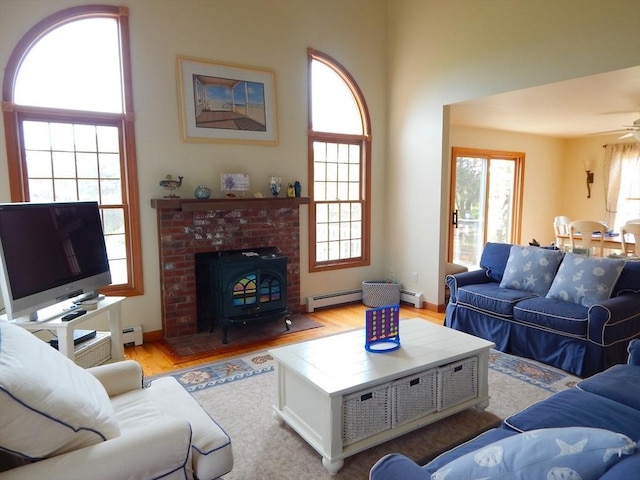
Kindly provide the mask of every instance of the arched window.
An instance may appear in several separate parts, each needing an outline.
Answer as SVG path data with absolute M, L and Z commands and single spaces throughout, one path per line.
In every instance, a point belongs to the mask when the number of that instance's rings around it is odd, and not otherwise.
M 309 116 L 309 181 L 311 201 L 310 210 L 310 271 L 317 271 L 365 265 L 369 265 L 371 134 L 369 116 L 364 98 L 354 79 L 339 63 L 323 53 L 308 49 L 310 87 Z
M 136 166 L 128 24 L 128 10 L 123 7 L 96 5 L 68 8 L 44 19 L 27 32 L 14 49 L 7 65 L 3 81 L 2 104 L 7 150 L 11 201 L 19 202 L 97 201 L 100 207 L 113 283 L 105 292 L 114 295 L 134 295 L 143 293 Z

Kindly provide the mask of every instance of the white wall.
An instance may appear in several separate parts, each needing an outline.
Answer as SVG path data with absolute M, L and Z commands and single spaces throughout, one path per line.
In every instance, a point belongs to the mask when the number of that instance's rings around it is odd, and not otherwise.
M 447 241 L 447 213 L 450 147 L 443 107 L 453 103 L 494 94 L 640 65 L 640 44 L 637 40 L 640 11 L 637 0 L 617 0 L 606 2 L 595 0 L 563 0 L 554 2 L 499 0 L 474 1 L 412 0 L 397 0 L 389 3 L 389 159 L 387 216 L 389 230 L 404 233 L 390 237 L 388 262 L 394 266 L 400 281 L 411 278 L 411 272 L 417 271 L 421 282 L 415 287 L 424 290 L 428 302 L 443 301 L 443 262 Z M 530 191 L 524 193 L 531 198 L 543 193 Z M 532 231 L 523 231 L 523 239 L 531 235 Z M 540 183 L 527 180 L 529 186 Z
M 178 193 L 184 197 L 192 197 L 195 186 L 204 182 L 218 189 L 220 172 L 245 172 L 250 174 L 253 187 L 266 193 L 269 173 L 280 173 L 286 182 L 298 179 L 303 183 L 303 195 L 307 195 L 307 48 L 312 47 L 333 57 L 349 70 L 364 93 L 371 115 L 373 138 L 373 212 L 384 212 L 386 145 L 386 12 L 384 0 L 334 0 L 312 1 L 284 0 L 127 0 L 115 3 L 129 7 L 138 160 L 145 295 L 127 300 L 125 307 L 125 324 L 142 324 L 144 332 L 161 329 L 156 213 L 150 206 L 150 199 L 166 194 L 157 184 L 168 173 L 184 176 L 184 185 Z M 276 146 L 183 143 L 180 138 L 176 80 L 176 55 L 184 55 L 275 70 L 279 142 Z M 374 215 L 372 233 L 372 266 L 317 274 L 308 274 L 308 207 L 301 208 L 301 296 L 356 287 L 362 280 L 380 278 L 384 269 L 386 231 L 383 215 Z M 0 0 L 0 64 L 4 68 L 11 52 L 22 35 L 36 23 L 51 13 L 87 1 L 41 0 Z M 0 201 L 9 201 L 6 151 L 3 134 L 0 146 Z

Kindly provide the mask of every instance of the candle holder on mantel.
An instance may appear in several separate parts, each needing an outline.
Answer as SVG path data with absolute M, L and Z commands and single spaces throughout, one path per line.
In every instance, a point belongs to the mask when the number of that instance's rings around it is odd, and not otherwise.
M 270 191 L 273 197 L 277 197 L 279 194 L 281 190 L 281 186 L 282 180 L 280 176 L 271 175 L 270 178 L 269 183 Z

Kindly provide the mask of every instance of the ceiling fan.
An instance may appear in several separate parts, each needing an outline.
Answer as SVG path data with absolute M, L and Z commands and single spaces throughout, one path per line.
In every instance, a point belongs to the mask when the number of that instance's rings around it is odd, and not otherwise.
M 636 140 L 640 140 L 640 118 L 636 120 L 635 120 L 632 125 L 627 125 L 624 130 L 628 132 L 617 139 L 622 139 L 631 137 L 635 137 Z
M 640 142 L 640 117 L 634 121 L 632 125 L 623 125 L 623 128 L 613 130 L 597 132 L 597 133 L 588 134 L 588 136 L 610 134 L 622 132 L 626 132 L 617 139 L 623 139 L 633 137 Z

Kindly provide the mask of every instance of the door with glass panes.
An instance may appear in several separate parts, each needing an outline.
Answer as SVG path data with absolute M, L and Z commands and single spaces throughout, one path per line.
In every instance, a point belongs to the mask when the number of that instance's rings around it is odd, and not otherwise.
M 448 261 L 466 266 L 470 269 L 478 268 L 483 247 L 488 242 L 517 243 L 519 239 L 522 181 L 524 153 L 474 149 L 453 147 L 452 152 L 452 180 L 450 210 L 450 223 Z

